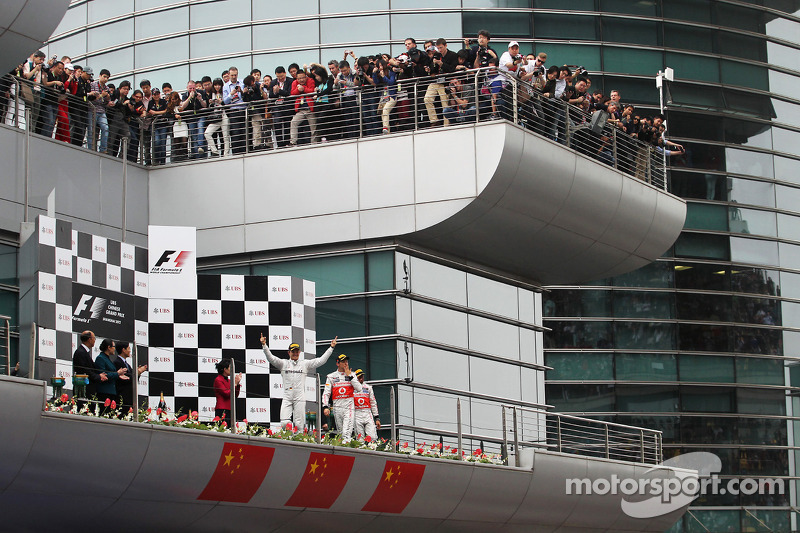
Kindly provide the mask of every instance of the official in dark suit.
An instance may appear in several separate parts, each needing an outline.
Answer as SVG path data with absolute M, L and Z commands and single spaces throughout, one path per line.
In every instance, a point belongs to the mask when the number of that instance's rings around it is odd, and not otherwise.
M 100 347 L 101 353 L 96 357 L 95 364 L 97 369 L 105 373 L 108 379 L 102 382 L 97 385 L 97 396 L 100 401 L 111 400 L 117 402 L 117 382 L 120 380 L 128 380 L 127 369 L 123 368 L 117 369 L 111 359 L 117 359 L 114 340 L 104 339 L 101 343 Z M 104 413 L 109 409 L 103 409 Z
M 89 377 L 89 382 L 86 388 L 86 397 L 91 398 L 97 395 L 97 384 L 108 380 L 107 375 L 96 368 L 91 355 L 91 350 L 95 344 L 96 338 L 92 331 L 87 330 L 82 333 L 79 338 L 81 343 L 74 352 L 73 357 L 73 376 L 80 374 L 87 374 Z
M 116 346 L 117 357 L 114 363 L 117 370 L 124 368 L 126 369 L 126 375 L 132 378 L 128 380 L 117 380 L 116 385 L 119 399 L 118 403 L 124 407 L 123 414 L 127 414 L 128 409 L 132 407 L 133 403 L 133 379 L 137 379 L 143 372 L 147 370 L 147 365 L 140 365 L 135 374 L 131 366 L 128 361 L 131 355 L 131 348 L 129 342 L 117 341 Z

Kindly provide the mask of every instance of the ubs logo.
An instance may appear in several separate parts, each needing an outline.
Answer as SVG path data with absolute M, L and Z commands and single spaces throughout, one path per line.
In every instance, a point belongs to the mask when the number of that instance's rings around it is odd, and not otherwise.
M 91 270 L 85 267 L 79 267 L 79 273 L 82 274 L 91 274 Z
M 250 410 L 251 413 L 264 413 L 268 412 L 268 409 L 267 408 L 259 407 L 251 407 Z
M 297 312 L 293 312 L 293 317 L 296 318 L 303 318 L 303 317 L 302 313 Z
M 55 345 L 55 343 L 51 340 L 42 339 L 41 341 L 41 345 L 47 347 L 54 347 Z
M 201 360 L 202 363 L 211 363 L 215 364 L 219 362 L 220 360 L 219 358 L 205 357 L 201 358 Z
M 255 310 L 255 311 L 252 310 L 248 312 L 249 316 L 266 316 L 266 313 L 263 311 L 259 310 Z
M 197 386 L 196 383 L 192 382 L 180 382 L 180 381 L 177 383 L 178 387 L 182 388 L 186 387 L 187 388 L 193 388 Z
M 106 251 L 106 250 L 103 246 L 97 245 L 95 247 L 94 245 L 94 250 L 99 252 L 101 253 L 105 253 Z
M 243 336 L 239 334 L 226 334 L 226 339 L 231 340 L 239 340 L 243 339 Z
M 166 356 L 154 356 L 153 359 L 154 362 L 168 363 L 171 362 L 171 358 Z
M 64 266 L 71 266 L 71 262 L 67 259 L 59 259 L 58 262 L 59 265 Z
M 285 293 L 289 292 L 289 289 L 286 287 L 273 287 L 272 290 L 272 292 L 281 293 Z
M 153 308 L 153 313 L 156 314 L 160 314 L 158 313 L 165 314 L 170 314 L 171 312 L 171 310 L 167 308 Z
M 178 333 L 177 336 L 178 338 L 191 339 L 195 338 L 195 334 L 191 333 Z
M 118 281 L 121 279 L 117 275 L 109 273 L 108 275 L 108 279 L 114 281 Z
M 314 293 L 310 291 L 306 291 L 305 294 L 305 296 L 312 298 L 314 298 Z
M 126 252 L 123 252 L 122 257 L 127 260 L 133 260 L 134 258 L 135 257 L 131 254 Z
M 44 291 L 52 291 L 54 290 L 54 286 L 46 283 L 42 283 L 41 285 L 41 289 Z
M 46 227 L 43 226 L 41 229 L 41 233 L 44 234 L 53 235 L 54 233 L 53 229 Z
M 146 337 L 147 335 L 147 331 L 141 330 L 137 330 L 135 334 L 139 337 Z
M 147 283 L 143 281 L 137 281 L 136 284 L 139 287 L 147 287 Z
M 273 335 L 273 340 L 289 340 L 289 336 L 287 335 Z
M 219 315 L 219 311 L 215 309 L 202 309 L 201 312 L 202 315 Z
M 232 286 L 226 285 L 224 289 L 227 292 L 240 292 L 243 290 L 242 287 L 238 286 Z
M 58 320 L 69 320 L 72 318 L 62 313 L 58 313 Z
M 250 358 L 249 363 L 252 364 L 260 364 L 262 365 L 267 363 L 266 359 L 262 359 Z

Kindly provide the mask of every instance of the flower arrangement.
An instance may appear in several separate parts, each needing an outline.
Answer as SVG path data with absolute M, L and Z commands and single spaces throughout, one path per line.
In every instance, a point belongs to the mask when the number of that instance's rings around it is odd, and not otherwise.
M 235 429 L 230 427 L 227 422 L 216 417 L 210 422 L 199 421 L 197 410 L 187 414 L 171 413 L 162 409 L 141 408 L 138 414 L 138 422 L 143 423 L 215 432 L 245 435 L 263 438 L 312 443 L 317 443 L 317 430 L 305 428 L 301 430 L 291 424 L 277 430 L 250 423 L 245 419 L 237 423 Z M 418 444 L 396 441 L 396 451 L 390 440 L 359 435 L 345 443 L 339 434 L 324 433 L 320 444 L 403 454 L 416 456 L 494 464 L 503 464 L 502 456 L 495 454 L 488 454 L 479 448 L 468 454 L 463 450 L 459 453 L 457 448 L 439 443 L 427 444 Z M 113 400 L 107 400 L 102 404 L 98 402 L 79 402 L 65 394 L 46 402 L 45 411 L 135 422 L 133 408 L 124 408 Z

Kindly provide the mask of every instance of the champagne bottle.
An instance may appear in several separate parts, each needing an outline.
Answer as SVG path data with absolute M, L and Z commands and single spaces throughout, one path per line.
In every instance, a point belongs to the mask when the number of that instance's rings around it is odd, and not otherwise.
M 165 401 L 163 392 L 161 392 L 160 395 L 160 399 L 157 407 L 163 411 L 161 412 L 166 412 L 167 410 L 167 405 Z

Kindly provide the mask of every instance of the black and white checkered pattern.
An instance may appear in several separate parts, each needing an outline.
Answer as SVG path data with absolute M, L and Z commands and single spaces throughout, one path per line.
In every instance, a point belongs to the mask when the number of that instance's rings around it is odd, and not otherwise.
M 139 364 L 148 364 L 148 371 L 139 380 L 140 399 L 155 409 L 162 393 L 170 411 L 186 413 L 197 410 L 202 419 L 210 420 L 214 415 L 213 381 L 217 375 L 215 365 L 222 358 L 233 358 L 237 372 L 243 372 L 242 390 L 236 404 L 239 416 L 253 422 L 278 422 L 283 383 L 279 372 L 271 368 L 261 349 L 260 336 L 264 334 L 272 351 L 280 356 L 293 343 L 299 343 L 304 356 L 316 357 L 315 288 L 314 282 L 286 276 L 201 275 L 197 277 L 197 299 L 148 299 L 147 249 L 73 230 L 69 222 L 40 216 L 37 221 L 37 311 L 39 368 L 38 375 L 43 380 L 55 375 L 67 377 L 66 389 L 71 390 L 72 363 L 71 356 L 78 344 L 78 332 L 72 332 L 72 282 L 89 285 L 134 296 L 134 333 Z M 307 387 L 313 399 L 314 380 L 309 378 Z

